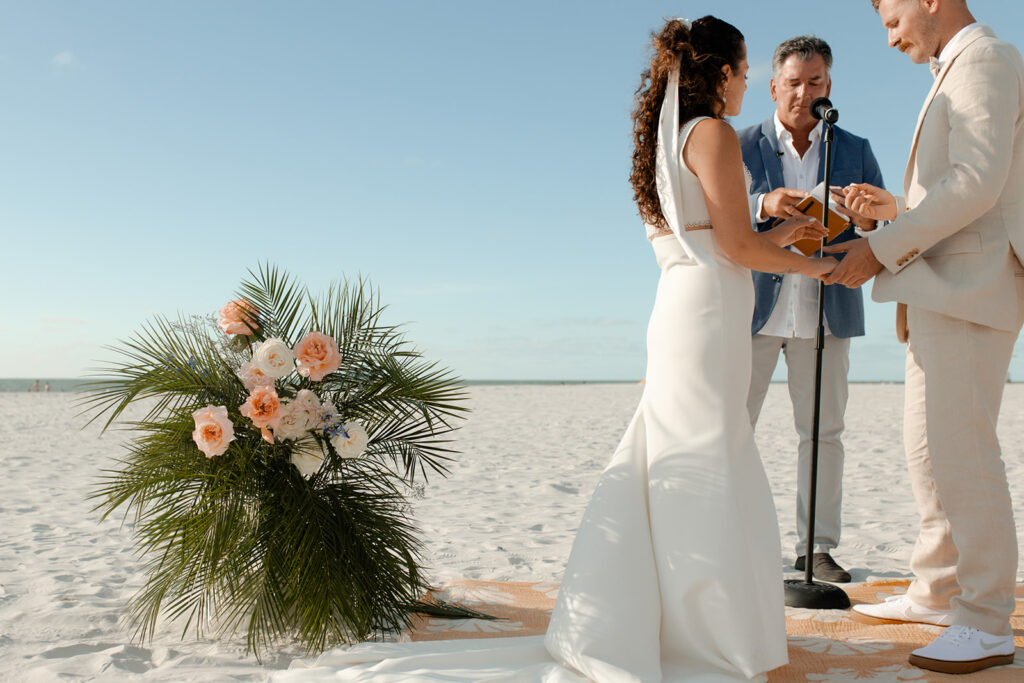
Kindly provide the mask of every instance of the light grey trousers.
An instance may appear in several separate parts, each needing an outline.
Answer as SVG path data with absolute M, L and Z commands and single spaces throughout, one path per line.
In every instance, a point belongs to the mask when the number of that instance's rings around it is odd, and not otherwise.
M 752 370 L 748 406 L 752 425 L 756 426 L 780 351 L 784 354 L 788 372 L 788 387 L 793 407 L 794 421 L 798 437 L 798 492 L 796 506 L 798 541 L 795 549 L 797 556 L 806 554 L 810 482 L 816 353 L 814 339 L 787 338 L 757 334 L 752 337 Z M 814 552 L 829 552 L 839 544 L 841 529 L 842 487 L 844 451 L 841 439 L 848 396 L 849 339 L 826 335 L 823 356 L 818 462 Z

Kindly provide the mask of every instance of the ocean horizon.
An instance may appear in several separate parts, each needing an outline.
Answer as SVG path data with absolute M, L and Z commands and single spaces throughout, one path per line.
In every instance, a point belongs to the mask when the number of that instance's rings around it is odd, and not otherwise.
M 26 378 L 0 378 L 0 392 L 31 392 L 35 381 L 39 382 L 40 392 L 49 383 L 50 393 L 66 393 L 79 391 L 88 380 L 83 378 L 61 378 L 30 377 Z M 642 378 L 636 379 L 467 379 L 462 382 L 467 386 L 476 386 L 545 385 L 553 386 L 566 385 L 627 384 L 638 384 Z M 850 380 L 849 384 L 903 384 L 903 379 L 894 379 Z M 772 383 L 784 383 L 785 379 L 775 379 Z

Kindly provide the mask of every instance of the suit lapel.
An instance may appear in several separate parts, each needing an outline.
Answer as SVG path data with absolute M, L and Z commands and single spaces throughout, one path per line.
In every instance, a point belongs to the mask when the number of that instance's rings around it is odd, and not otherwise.
M 932 87 L 921 109 L 916 125 L 904 178 L 904 194 L 908 193 L 915 163 L 916 154 L 921 131 L 926 114 L 952 64 L 965 48 L 983 36 L 995 37 L 994 32 L 985 25 L 974 30 L 962 41 L 934 79 Z
M 762 136 L 759 142 L 759 147 L 769 185 L 769 190 L 773 190 L 785 185 L 781 160 L 779 156 L 778 141 L 774 123 L 774 116 L 762 124 Z

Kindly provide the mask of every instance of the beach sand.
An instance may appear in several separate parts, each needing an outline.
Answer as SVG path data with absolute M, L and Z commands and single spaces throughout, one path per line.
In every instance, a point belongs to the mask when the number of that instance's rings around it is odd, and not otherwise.
M 131 525 L 112 519 L 101 522 L 87 498 L 100 472 L 118 456 L 127 432 L 100 434 L 95 424 L 83 429 L 70 394 L 0 393 L 0 410 L 6 418 L 0 428 L 0 461 L 6 470 L 0 488 L 0 681 L 92 680 L 260 681 L 304 654 L 298 646 L 283 647 L 260 663 L 245 654 L 244 639 L 180 639 L 182 623 L 162 623 L 153 641 L 137 645 L 119 622 L 125 603 L 142 584 L 141 564 L 132 547 Z M 601 472 L 636 407 L 643 387 L 628 384 L 479 386 L 470 388 L 472 415 L 458 435 L 459 458 L 447 479 L 434 476 L 414 504 L 431 576 L 437 585 L 456 578 L 559 582 L 577 523 Z M 843 539 L 834 556 L 852 572 L 855 581 L 908 576 L 907 565 L 915 536 L 916 518 L 901 449 L 902 385 L 860 384 L 851 386 L 847 423 Z M 783 542 L 782 562 L 792 578 L 800 575 L 791 570 L 795 537 L 795 437 L 786 387 L 772 385 L 761 416 L 757 439 L 775 496 Z M 999 430 L 1018 521 L 1024 518 L 1024 385 L 1007 385 Z

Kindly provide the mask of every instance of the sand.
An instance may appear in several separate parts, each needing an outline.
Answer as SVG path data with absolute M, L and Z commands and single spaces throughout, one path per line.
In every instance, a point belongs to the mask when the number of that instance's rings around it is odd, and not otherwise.
M 0 681 L 92 680 L 261 681 L 303 654 L 299 647 L 284 647 L 260 664 L 245 654 L 244 639 L 180 639 L 181 624 L 163 623 L 152 642 L 137 645 L 119 621 L 126 601 L 143 584 L 129 526 L 116 519 L 101 522 L 87 498 L 101 469 L 119 454 L 123 431 L 100 436 L 96 426 L 83 428 L 69 394 L 0 393 L 0 461 L 6 470 L 0 492 Z M 447 479 L 433 477 L 414 506 L 426 548 L 426 560 L 436 585 L 455 578 L 532 581 L 559 581 L 576 526 L 595 483 L 634 410 L 642 388 L 634 385 L 481 386 L 470 389 L 473 415 L 459 435 L 460 456 Z M 843 540 L 834 556 L 852 572 L 855 581 L 905 576 L 917 524 L 901 449 L 902 385 L 852 385 L 847 420 Z M 791 568 L 795 538 L 795 438 L 785 386 L 772 385 L 756 434 L 778 507 L 784 552 L 779 561 Z M 999 429 L 1018 520 L 1024 519 L 1024 385 L 1008 385 Z

